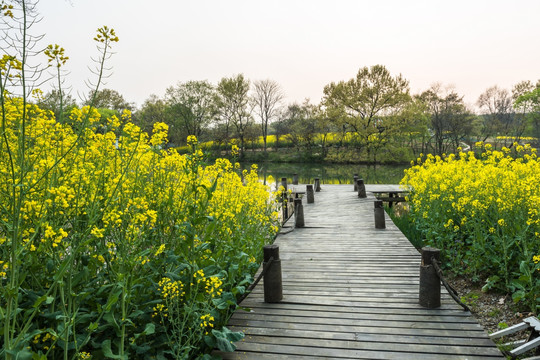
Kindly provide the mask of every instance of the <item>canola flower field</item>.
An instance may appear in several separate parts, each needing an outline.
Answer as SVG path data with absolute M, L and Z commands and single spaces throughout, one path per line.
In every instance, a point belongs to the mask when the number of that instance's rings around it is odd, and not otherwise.
M 15 97 L 4 96 L 2 106 L 2 132 L 0 142 L 0 357 L 18 359 L 163 359 L 212 358 L 204 353 L 213 348 L 230 351 L 243 334 L 229 331 L 224 325 L 236 305 L 236 298 L 244 293 L 261 261 L 263 245 L 271 242 L 277 231 L 277 206 L 266 186 L 259 182 L 256 168 L 240 171 L 238 165 L 221 158 L 207 165 L 193 135 L 187 139 L 193 151 L 185 155 L 162 149 L 167 137 L 167 125 L 156 123 L 151 138 L 130 122 L 130 113 L 126 110 L 120 118 L 101 119 L 97 110 L 87 107 L 74 110 L 64 123 L 57 122 L 52 113 Z
M 503 147 L 501 151 L 493 151 L 491 144 L 477 143 L 473 151 L 463 152 L 442 157 L 429 155 L 424 159 L 420 158 L 405 173 L 402 184 L 412 189 L 409 199 L 410 215 L 416 229 L 421 232 L 426 244 L 439 248 L 446 264 L 456 273 L 471 276 L 473 280 L 485 282 L 484 290 L 497 289 L 510 293 L 517 304 L 535 313 L 540 310 L 540 186 L 540 163 L 536 150 L 528 145 L 523 146 L 516 144 L 511 148 Z

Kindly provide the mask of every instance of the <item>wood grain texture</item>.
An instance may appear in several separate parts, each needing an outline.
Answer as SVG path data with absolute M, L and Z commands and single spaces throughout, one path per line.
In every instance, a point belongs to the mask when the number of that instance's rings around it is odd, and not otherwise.
M 245 339 L 237 343 L 239 349 L 233 353 L 216 353 L 227 359 L 447 359 L 503 359 L 502 355 L 475 319 L 452 300 L 443 287 L 440 309 L 424 309 L 418 303 L 420 255 L 386 215 L 386 229 L 375 229 L 373 192 L 400 191 L 399 185 L 366 185 L 367 198 L 359 198 L 351 185 L 321 185 L 321 191 L 316 193 L 314 204 L 303 203 L 305 226 L 277 237 L 282 267 L 283 299 L 280 303 L 268 304 L 264 302 L 263 285 L 259 284 L 241 304 L 242 308 L 234 313 L 228 325 L 231 329 L 246 333 Z

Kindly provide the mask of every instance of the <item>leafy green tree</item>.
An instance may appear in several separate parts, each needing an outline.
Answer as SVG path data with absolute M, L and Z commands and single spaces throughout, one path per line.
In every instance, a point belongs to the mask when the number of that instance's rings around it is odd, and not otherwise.
M 167 123 L 166 112 L 166 106 L 165 101 L 160 98 L 157 95 L 153 94 L 149 96 L 149 98 L 145 100 L 140 109 L 133 114 L 132 119 L 133 123 L 137 124 L 142 130 L 150 134 L 153 128 L 153 123 L 160 122 Z
M 124 98 L 118 91 L 109 89 L 104 89 L 96 91 L 94 90 L 90 91 L 84 104 L 85 105 L 90 105 L 93 99 L 92 107 L 99 108 L 104 108 L 114 110 L 120 113 L 125 109 L 132 111 L 134 110 L 134 104 L 127 102 Z
M 299 151 L 304 149 L 311 155 L 316 144 L 319 131 L 317 121 L 317 107 L 309 102 L 309 100 L 305 100 L 302 104 L 295 103 L 288 106 L 287 108 L 285 117 L 288 124 L 289 132 L 287 136 L 297 149 Z
M 245 149 L 245 134 L 246 130 L 253 121 L 249 104 L 249 96 L 250 82 L 241 74 L 231 77 L 221 79 L 217 87 L 218 95 L 218 101 L 219 117 L 224 125 L 228 136 L 229 134 L 229 127 L 234 125 L 235 134 L 239 140 L 240 144 L 241 157 Z
M 270 122 L 278 117 L 280 110 L 280 104 L 284 97 L 284 95 L 279 84 L 275 81 L 268 79 L 254 82 L 254 92 L 252 96 L 252 100 L 254 109 L 261 121 L 261 129 L 263 140 L 263 150 L 266 154 L 267 144 L 267 139 L 269 124 Z
M 526 87 L 522 87 L 520 92 L 519 86 L 514 92 L 515 96 L 514 108 L 526 117 L 532 126 L 532 135 L 540 140 L 540 80 L 536 85 L 536 87 L 530 86 Z M 535 143 L 540 143 L 537 139 Z
M 62 122 L 69 117 L 71 110 L 77 106 L 75 99 L 69 94 L 65 93 L 64 91 L 52 90 L 44 95 L 42 99 L 38 102 L 38 106 L 42 109 L 49 110 L 53 112 L 57 121 Z
M 403 151 L 404 148 L 411 149 L 415 158 L 420 153 L 427 153 L 430 136 L 428 129 L 430 118 L 426 104 L 417 97 L 416 95 L 402 110 L 397 116 L 397 120 L 400 126 L 394 137 L 397 144 L 396 151 Z
M 286 117 L 287 113 L 286 109 L 281 109 L 278 116 L 276 121 L 270 124 L 271 132 L 275 135 L 276 139 L 275 144 L 275 151 L 280 147 L 280 139 L 287 135 L 290 131 L 288 122 Z
M 189 81 L 184 83 L 178 83 L 176 87 L 169 87 L 166 91 L 165 99 L 167 107 L 167 122 L 171 128 L 178 128 L 174 131 L 180 133 L 183 141 L 190 135 L 194 135 L 199 139 L 208 132 L 210 125 L 214 120 L 217 114 L 217 105 L 216 107 L 217 95 L 215 89 L 208 81 Z
M 400 75 L 393 77 L 384 65 L 376 65 L 369 68 L 365 67 L 360 69 L 355 78 L 337 83 L 332 83 L 324 87 L 323 105 L 335 114 L 339 112 L 341 123 L 358 135 L 358 147 L 366 148 L 368 158 L 370 158 L 375 145 L 372 140 L 390 129 L 388 125 L 384 123 L 384 118 L 399 111 L 410 99 L 408 81 Z

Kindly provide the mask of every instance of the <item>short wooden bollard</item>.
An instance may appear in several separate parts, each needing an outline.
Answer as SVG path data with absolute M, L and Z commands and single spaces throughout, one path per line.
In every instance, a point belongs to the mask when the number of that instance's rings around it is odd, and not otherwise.
M 281 184 L 286 192 L 287 190 L 287 179 L 288 178 L 285 177 L 281 178 Z
M 357 179 L 357 185 L 358 197 L 361 198 L 365 198 L 367 197 L 366 192 L 364 181 L 363 179 Z
M 302 200 L 301 198 L 296 198 L 294 199 L 294 203 L 295 211 L 294 209 L 295 219 L 295 227 L 304 227 L 305 225 L 303 209 Z
M 382 200 L 378 200 L 374 201 L 374 206 L 375 228 L 378 229 L 384 229 L 386 228 L 385 223 L 385 213 Z
M 307 203 L 309 204 L 314 203 L 314 194 L 313 185 L 309 184 L 307 185 L 306 186 Z
M 279 246 L 275 244 L 270 245 L 265 245 L 263 249 L 264 255 L 263 269 L 266 269 L 263 279 L 264 287 L 264 301 L 267 303 L 273 303 L 280 302 L 283 298 L 282 282 L 281 263 L 279 256 Z M 270 262 L 271 257 L 272 261 Z
M 358 175 L 355 174 L 353 178 L 354 190 L 356 193 L 358 190 L 357 185 Z
M 320 192 L 321 190 L 320 184 L 320 180 L 319 178 L 315 178 L 314 180 L 314 184 L 315 192 Z
M 441 306 L 441 297 L 440 280 L 433 264 L 432 263 L 432 259 L 439 261 L 440 250 L 432 247 L 422 247 L 422 263 L 420 267 L 419 303 L 422 306 L 428 308 L 437 308 Z
M 292 183 L 294 185 L 298 185 L 299 179 L 298 174 L 294 173 L 296 174 L 293 174 L 293 178 Z

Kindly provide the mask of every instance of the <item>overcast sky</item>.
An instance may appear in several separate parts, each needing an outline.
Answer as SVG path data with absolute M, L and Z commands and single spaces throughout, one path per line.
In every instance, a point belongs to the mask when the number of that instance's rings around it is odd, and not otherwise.
M 66 83 L 72 85 L 72 95 L 85 90 L 84 80 L 92 76 L 87 67 L 97 53 L 92 39 L 97 28 L 106 25 L 115 29 L 121 41 L 113 46 L 116 53 L 109 63 L 115 70 L 104 87 L 119 91 L 126 100 L 141 105 L 152 93 L 162 97 L 167 87 L 190 80 L 207 80 L 215 84 L 222 78 L 242 73 L 250 80 L 273 79 L 280 83 L 289 102 L 301 102 L 305 97 L 318 104 L 325 84 L 353 78 L 361 67 L 382 64 L 394 75 L 401 74 L 409 80 L 412 93 L 419 93 L 435 82 L 453 86 L 472 105 L 484 90 L 494 85 L 509 89 L 520 80 L 540 80 L 540 41 L 539 34 L 540 0 L 456 0 L 452 1 L 360 0 L 273 0 L 269 1 L 247 0 L 41 0 L 38 8 L 44 19 L 35 30 L 46 34 L 45 43 L 57 43 L 64 47 L 70 59 L 66 68 L 71 72 Z

